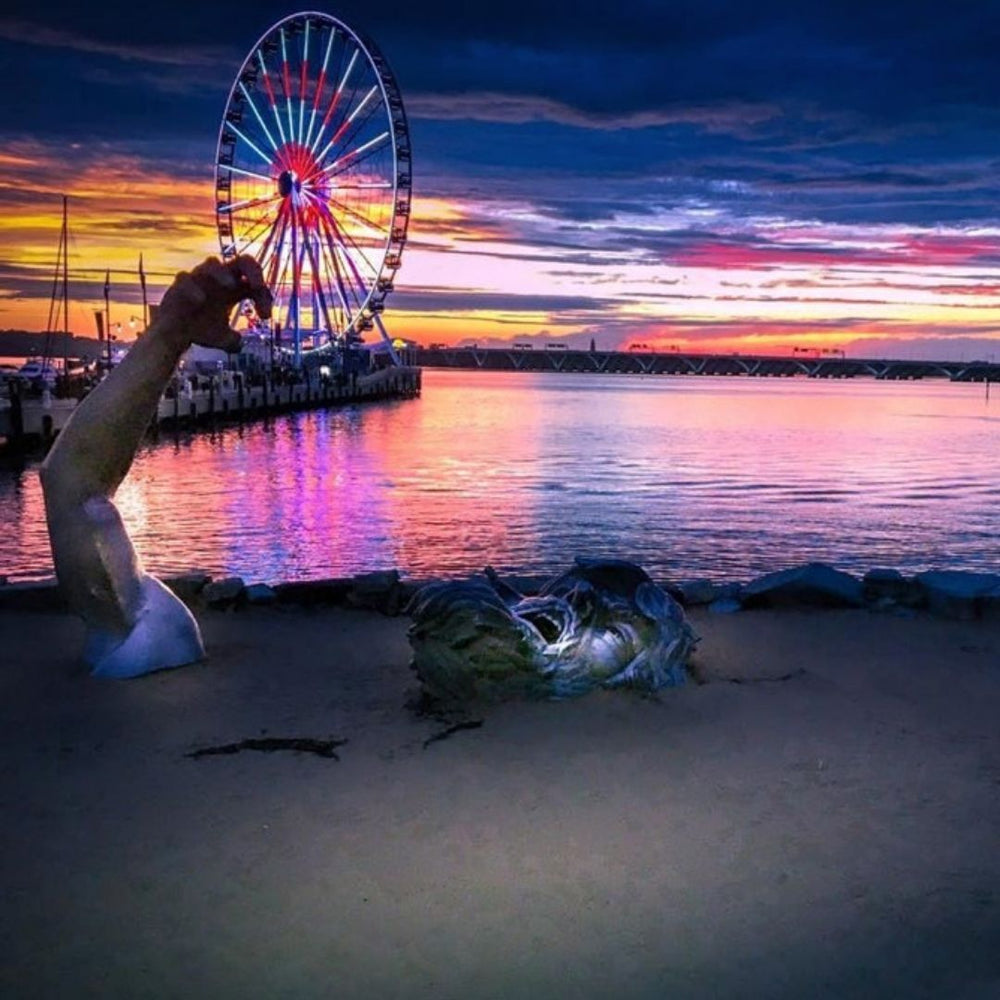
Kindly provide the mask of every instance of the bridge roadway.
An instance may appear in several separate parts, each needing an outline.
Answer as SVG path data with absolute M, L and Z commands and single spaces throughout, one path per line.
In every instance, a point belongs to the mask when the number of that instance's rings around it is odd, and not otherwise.
M 663 375 L 719 375 L 730 376 L 840 378 L 871 377 L 884 380 L 940 378 L 964 382 L 1000 382 L 1000 363 L 989 361 L 928 361 L 861 358 L 682 353 L 678 352 L 603 351 L 461 347 L 457 348 L 421 348 L 411 352 L 412 363 L 421 367 L 508 371 Z

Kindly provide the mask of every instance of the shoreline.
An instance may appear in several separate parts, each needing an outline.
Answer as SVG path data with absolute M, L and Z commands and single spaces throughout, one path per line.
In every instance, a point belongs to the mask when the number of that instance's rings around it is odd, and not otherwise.
M 1000 980 L 1000 857 L 995 850 L 1000 770 L 1000 621 L 874 614 L 862 609 L 761 609 L 723 616 L 695 606 L 689 616 L 702 638 L 693 662 L 698 681 L 647 698 L 603 691 L 567 701 L 511 702 L 491 707 L 448 735 L 446 724 L 405 707 L 413 685 L 404 617 L 321 604 L 198 610 L 209 654 L 206 662 L 125 682 L 93 681 L 76 664 L 83 624 L 65 613 L 0 611 L 4 653 L 0 723 L 6 742 L 0 781 L 5 810 L 1 989 L 10 996 L 307 996 L 433 998 L 701 998 L 986 997 Z M 254 749 L 195 757 L 196 751 L 270 739 L 336 743 L 336 756 Z
M 870 611 L 907 617 L 920 613 L 957 620 L 1000 620 L 1000 573 L 960 570 L 930 570 L 906 576 L 896 569 L 876 568 L 859 577 L 818 561 L 766 573 L 747 582 L 721 582 L 702 577 L 673 581 L 655 580 L 686 610 L 701 607 L 722 615 L 758 608 L 864 608 Z M 327 605 L 372 610 L 395 616 L 401 613 L 419 588 L 446 580 L 481 579 L 482 573 L 415 580 L 403 577 L 398 569 L 368 571 L 349 577 L 317 578 L 276 583 L 246 582 L 239 576 L 214 577 L 202 570 L 158 577 L 195 611 L 204 608 L 239 608 L 249 605 Z M 11 581 L 0 575 L 0 610 L 65 611 L 65 605 L 54 577 L 29 581 Z M 536 594 L 553 575 L 500 574 L 502 579 L 525 595 Z

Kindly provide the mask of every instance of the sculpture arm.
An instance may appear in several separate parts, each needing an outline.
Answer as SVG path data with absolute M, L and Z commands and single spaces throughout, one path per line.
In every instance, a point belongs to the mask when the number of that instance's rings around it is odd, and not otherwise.
M 170 327 L 158 319 L 116 368 L 80 403 L 55 442 L 42 468 L 41 477 L 56 572 L 71 607 L 90 624 L 124 634 L 135 624 L 140 604 L 141 566 L 112 498 L 127 472 L 155 411 L 161 394 L 183 352 L 183 338 L 171 335 Z
M 56 573 L 72 609 L 82 616 L 89 629 L 85 657 L 96 672 L 128 676 L 199 659 L 203 652 L 196 624 L 185 606 L 143 570 L 112 497 L 128 471 L 166 385 L 184 351 L 193 343 L 232 350 L 239 347 L 239 335 L 228 327 L 229 309 L 243 298 L 253 298 L 262 317 L 270 316 L 271 299 L 255 260 L 241 257 L 227 265 L 211 258 L 189 273 L 180 273 L 164 297 L 157 318 L 121 363 L 77 406 L 42 466 L 41 477 Z

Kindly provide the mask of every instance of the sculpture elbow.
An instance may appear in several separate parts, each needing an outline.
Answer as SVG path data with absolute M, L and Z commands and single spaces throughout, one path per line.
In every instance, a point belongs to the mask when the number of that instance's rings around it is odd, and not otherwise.
M 99 484 L 73 456 L 60 449 L 58 440 L 39 469 L 39 477 L 47 509 L 72 505 L 80 505 L 95 497 L 107 497 L 107 492 L 101 489 Z

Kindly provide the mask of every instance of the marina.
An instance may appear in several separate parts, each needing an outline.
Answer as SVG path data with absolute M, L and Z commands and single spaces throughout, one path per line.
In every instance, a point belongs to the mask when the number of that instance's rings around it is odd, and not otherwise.
M 335 378 L 315 372 L 261 374 L 253 377 L 241 371 L 225 371 L 209 376 L 190 375 L 177 377 L 160 400 L 151 433 L 165 429 L 188 430 L 211 426 L 221 422 L 254 420 L 289 412 L 415 397 L 421 392 L 421 374 L 418 368 L 402 365 L 386 367 L 351 377 Z M 79 402 L 79 398 L 57 396 L 45 388 L 34 392 L 24 389 L 18 381 L 7 383 L 7 396 L 0 394 L 0 445 L 15 450 L 47 447 L 61 430 Z

